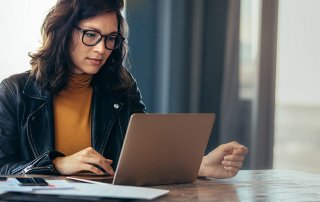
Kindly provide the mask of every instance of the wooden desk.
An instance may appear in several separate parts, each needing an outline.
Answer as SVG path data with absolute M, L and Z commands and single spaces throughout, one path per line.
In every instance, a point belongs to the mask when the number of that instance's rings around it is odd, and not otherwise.
M 169 189 L 170 193 L 153 201 L 160 202 L 186 202 L 190 201 L 194 202 L 211 201 L 211 202 L 218 201 L 226 201 L 230 202 L 241 201 L 272 201 L 282 201 L 280 202 L 289 201 L 309 201 L 320 201 L 320 175 L 288 170 L 261 170 L 257 171 L 241 170 L 235 178 L 221 180 L 211 179 L 197 179 L 194 183 L 188 184 L 183 184 L 159 186 L 155 186 L 154 188 Z M 61 179 L 64 177 L 41 176 L 51 179 Z
M 289 201 L 310 201 L 320 201 L 320 175 L 306 173 L 302 172 L 286 170 L 266 170 L 252 171 L 244 170 L 239 172 L 237 176 L 233 178 L 224 180 L 204 179 L 199 179 L 195 182 L 191 184 L 177 185 L 157 186 L 160 188 L 169 189 L 171 193 L 154 201 L 158 202 L 177 201 L 185 202 L 190 201 L 226 201 L 230 202 L 239 201 L 244 201 L 248 202 L 253 201 L 282 201 L 280 202 Z

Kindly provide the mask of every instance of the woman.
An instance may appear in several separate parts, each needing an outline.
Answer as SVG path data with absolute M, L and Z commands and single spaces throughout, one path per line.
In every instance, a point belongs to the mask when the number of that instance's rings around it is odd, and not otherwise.
M 2 81 L 0 89 L 0 174 L 55 174 L 70 175 L 84 171 L 88 171 L 98 174 L 109 173 L 113 176 L 116 167 L 129 118 L 132 113 L 145 113 L 145 107 L 141 99 L 140 92 L 133 77 L 126 70 L 123 65 L 126 58 L 127 48 L 125 41 L 127 34 L 127 26 L 120 12 L 123 8 L 123 0 L 59 0 L 45 18 L 42 28 L 43 44 L 36 53 L 30 54 L 32 69 L 25 73 L 14 75 Z M 204 157 L 200 168 L 199 175 L 220 178 L 233 177 L 238 171 L 242 165 L 247 148 L 235 142 L 220 146 Z

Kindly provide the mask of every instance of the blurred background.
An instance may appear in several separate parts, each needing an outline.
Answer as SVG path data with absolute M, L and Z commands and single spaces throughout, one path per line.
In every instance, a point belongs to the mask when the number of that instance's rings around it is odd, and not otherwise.
M 138 81 L 148 112 L 155 113 L 194 112 L 214 112 L 218 117 L 206 151 L 209 151 L 222 143 L 234 140 L 246 145 L 250 151 L 244 167 L 248 169 L 268 169 L 272 168 L 301 170 L 316 173 L 320 173 L 320 109 L 320 39 L 319 13 L 320 1 L 315 0 L 127 0 L 125 14 L 130 27 L 129 46 L 130 70 Z M 56 0 L 12 0 L 1 3 L 0 12 L 0 23 L 2 27 L 0 37 L 0 53 L 2 62 L 0 73 L 1 80 L 12 74 L 22 72 L 30 69 L 28 53 L 36 50 L 41 41 L 40 26 L 48 10 L 55 4 Z

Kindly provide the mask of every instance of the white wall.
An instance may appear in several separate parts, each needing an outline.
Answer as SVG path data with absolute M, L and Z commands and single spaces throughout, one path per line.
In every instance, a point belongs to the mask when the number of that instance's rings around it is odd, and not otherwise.
M 0 12 L 0 23 L 1 27 L 0 36 L 0 80 L 12 74 L 22 72 L 30 69 L 28 53 L 36 50 L 40 45 L 40 27 L 45 16 L 51 7 L 55 4 L 56 0 L 12 0 L 8 1 L 1 1 Z
M 320 0 L 280 0 L 279 5 L 278 55 L 277 72 L 277 102 L 280 103 L 304 105 L 316 105 L 320 106 L 320 11 L 319 13 L 320 4 Z

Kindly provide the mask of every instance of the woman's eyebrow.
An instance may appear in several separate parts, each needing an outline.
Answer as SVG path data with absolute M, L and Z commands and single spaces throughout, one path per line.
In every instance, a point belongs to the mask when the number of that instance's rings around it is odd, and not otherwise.
M 111 32 L 106 35 L 109 35 L 118 34 L 118 32 L 116 31 L 112 32 Z
M 103 35 L 118 34 L 118 31 L 115 31 L 117 30 L 104 34 L 100 31 L 102 30 L 93 27 L 84 25 L 84 26 L 80 28 L 85 29 L 96 31 L 102 34 Z

